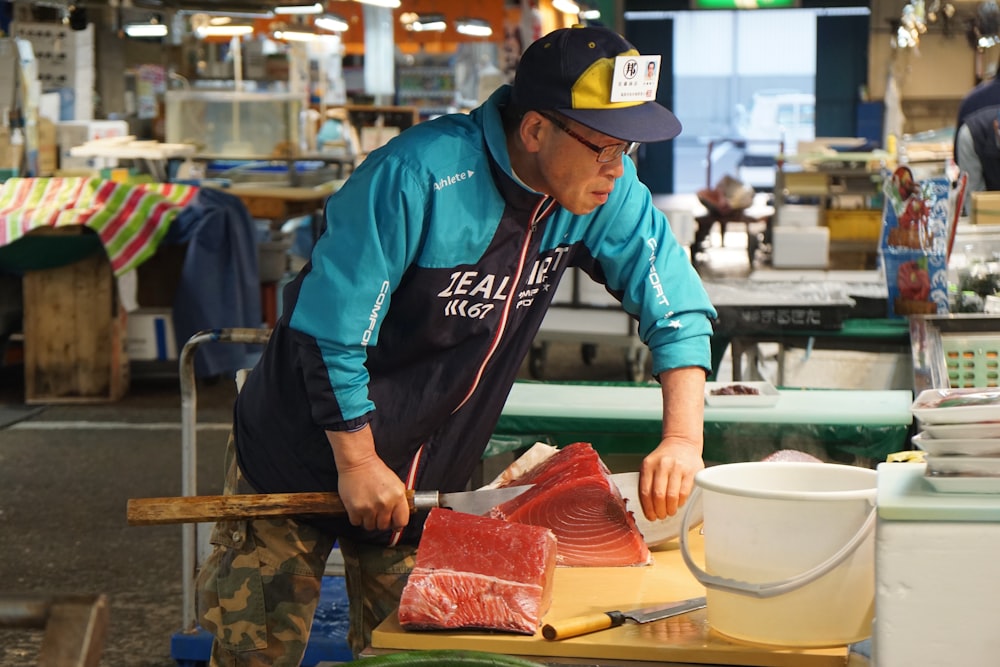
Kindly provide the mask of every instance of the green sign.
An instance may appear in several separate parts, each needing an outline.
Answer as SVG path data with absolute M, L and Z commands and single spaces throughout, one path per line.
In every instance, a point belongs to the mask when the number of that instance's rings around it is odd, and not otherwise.
M 692 0 L 693 9 L 723 9 L 727 10 L 742 9 L 797 8 L 798 6 L 798 0 Z

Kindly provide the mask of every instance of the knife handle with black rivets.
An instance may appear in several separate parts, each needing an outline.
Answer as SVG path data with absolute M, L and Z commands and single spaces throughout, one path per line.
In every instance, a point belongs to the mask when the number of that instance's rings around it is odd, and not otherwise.
M 543 637 L 548 640 L 560 640 L 622 625 L 626 619 L 625 615 L 619 611 L 610 611 L 574 617 L 543 625 L 542 630 Z

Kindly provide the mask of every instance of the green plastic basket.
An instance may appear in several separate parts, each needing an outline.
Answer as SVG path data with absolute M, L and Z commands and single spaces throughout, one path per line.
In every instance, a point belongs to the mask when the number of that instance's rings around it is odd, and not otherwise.
M 951 388 L 972 387 L 1000 387 L 1000 341 L 995 334 L 977 335 L 964 334 L 959 336 L 943 335 L 941 340 Z

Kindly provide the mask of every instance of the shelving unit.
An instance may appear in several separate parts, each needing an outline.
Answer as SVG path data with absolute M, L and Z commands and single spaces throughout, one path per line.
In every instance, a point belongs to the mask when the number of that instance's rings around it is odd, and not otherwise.
M 403 67 L 399 69 L 399 79 L 396 96 L 399 104 L 416 106 L 422 118 L 448 113 L 454 105 L 456 94 L 454 70 L 449 66 L 435 66 L 419 66 Z
M 94 25 L 89 23 L 84 30 L 74 30 L 60 23 L 38 23 L 16 22 L 11 25 L 12 36 L 31 43 L 37 67 L 38 78 L 42 91 L 65 91 L 73 96 L 73 120 L 88 120 L 93 118 L 95 78 Z
M 812 226 L 826 227 L 829 231 L 828 268 L 851 270 L 874 269 L 876 260 L 882 220 L 882 172 L 886 157 L 879 153 L 839 153 L 832 156 L 801 155 L 781 160 L 776 174 L 774 203 L 777 225 L 787 224 L 792 212 L 810 211 L 815 214 Z M 804 208 L 792 209 L 792 205 Z

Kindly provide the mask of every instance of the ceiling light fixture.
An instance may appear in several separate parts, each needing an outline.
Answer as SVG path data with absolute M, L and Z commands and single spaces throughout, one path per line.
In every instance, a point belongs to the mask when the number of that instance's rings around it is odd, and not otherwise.
M 356 0 L 357 2 L 374 6 L 394 9 L 399 8 L 401 4 L 400 0 Z
M 278 15 L 304 15 L 321 14 L 324 10 L 323 5 L 318 2 L 310 5 L 294 5 L 276 6 L 273 11 Z
M 456 29 L 458 33 L 469 36 L 487 37 L 492 35 L 493 31 L 488 22 L 482 19 L 472 18 L 458 18 L 456 21 Z
M 314 19 L 314 25 L 318 28 L 332 32 L 343 32 L 348 30 L 349 24 L 344 18 L 333 15 L 326 15 Z
M 321 36 L 316 33 L 300 29 L 293 30 L 285 29 L 275 30 L 273 34 L 274 38 L 278 40 L 294 42 L 309 42 L 319 39 Z
M 558 11 L 569 14 L 579 14 L 580 10 L 579 6 L 571 0 L 552 0 L 552 7 Z
M 198 27 L 194 30 L 195 34 L 199 37 L 221 36 L 228 37 L 240 36 L 250 34 L 254 31 L 254 27 L 250 25 L 207 25 Z
M 124 25 L 124 31 L 127 36 L 133 38 L 161 38 L 168 34 L 168 25 L 152 22 L 147 23 L 132 23 Z
M 406 29 L 415 32 L 438 32 L 446 30 L 446 22 L 443 14 L 431 14 L 417 15 L 413 13 L 406 15 L 406 21 L 401 16 L 401 22 L 403 22 Z
M 273 18 L 273 12 L 269 11 L 201 10 L 179 10 L 175 13 L 180 16 L 191 15 L 193 21 L 195 16 L 198 16 L 200 21 L 204 22 L 207 21 L 216 24 L 219 19 L 223 19 L 223 22 L 228 22 L 235 18 L 248 19 L 262 19 Z

